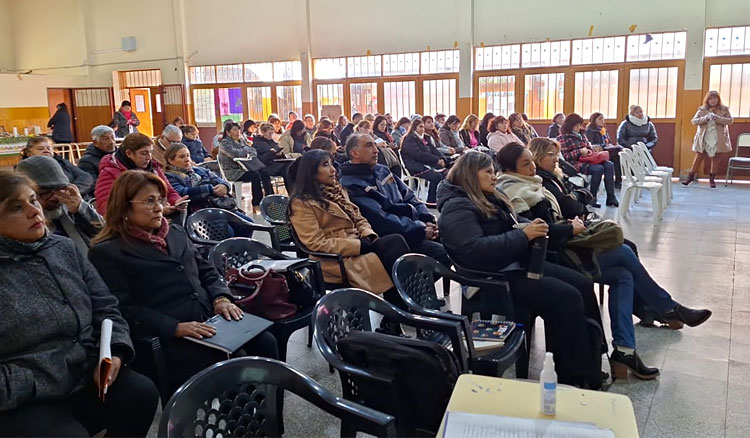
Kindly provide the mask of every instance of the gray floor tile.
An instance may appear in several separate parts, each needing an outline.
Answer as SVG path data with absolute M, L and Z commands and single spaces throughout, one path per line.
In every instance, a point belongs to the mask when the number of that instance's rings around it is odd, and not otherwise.
M 726 382 L 728 374 L 728 360 L 726 357 L 722 358 L 713 358 L 703 355 L 699 352 L 687 352 L 671 349 L 667 353 L 662 371 L 669 371 L 716 381 Z

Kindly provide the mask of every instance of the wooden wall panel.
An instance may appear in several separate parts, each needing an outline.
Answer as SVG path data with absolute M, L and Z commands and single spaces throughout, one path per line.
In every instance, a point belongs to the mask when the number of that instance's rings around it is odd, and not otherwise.
M 48 107 L 15 107 L 13 108 L 0 108 L 0 127 L 4 127 L 6 132 L 12 132 L 14 126 L 18 129 L 19 135 L 23 135 L 23 129 L 28 128 L 33 134 L 33 125 L 39 125 L 43 132 L 46 132 L 46 125 L 49 119 Z

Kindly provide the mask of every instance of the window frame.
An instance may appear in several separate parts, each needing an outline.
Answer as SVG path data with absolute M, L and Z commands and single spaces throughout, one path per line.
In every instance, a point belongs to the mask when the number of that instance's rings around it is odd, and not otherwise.
M 703 69 L 701 102 L 706 93 L 710 90 L 710 71 L 712 65 L 717 65 L 745 64 L 750 63 L 750 55 L 727 55 L 725 56 L 720 56 L 704 58 Z M 739 117 L 732 113 L 735 123 L 750 123 L 750 116 L 743 117 Z M 730 108 L 730 113 L 732 112 L 732 108 Z

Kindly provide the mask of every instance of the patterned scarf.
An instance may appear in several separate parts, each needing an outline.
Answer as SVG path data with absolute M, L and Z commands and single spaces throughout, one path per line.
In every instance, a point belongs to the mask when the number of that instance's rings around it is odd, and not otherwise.
M 358 208 L 345 197 L 342 187 L 339 182 L 336 182 L 333 186 L 323 185 L 321 186 L 321 190 L 326 199 L 327 200 L 336 204 L 345 212 L 352 222 L 356 224 L 356 220 L 360 215 Z
M 155 246 L 159 250 L 165 254 L 168 254 L 166 239 L 166 237 L 169 231 L 169 222 L 164 218 L 163 218 L 159 229 L 154 233 L 150 232 L 138 227 L 128 224 L 126 230 L 129 236 L 135 239 Z

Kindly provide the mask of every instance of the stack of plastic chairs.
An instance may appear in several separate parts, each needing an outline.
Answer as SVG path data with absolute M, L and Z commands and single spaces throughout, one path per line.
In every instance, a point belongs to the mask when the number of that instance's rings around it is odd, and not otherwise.
M 621 203 L 617 215 L 617 222 L 621 222 L 622 218 L 626 217 L 630 208 L 633 203 L 637 202 L 641 190 L 645 189 L 650 191 L 651 196 L 653 221 L 655 226 L 657 226 L 662 217 L 664 206 L 664 185 L 660 182 L 654 181 L 654 177 L 647 177 L 645 167 L 641 166 L 640 162 L 633 152 L 628 149 L 625 149 L 619 153 L 623 179 L 621 191 Z

